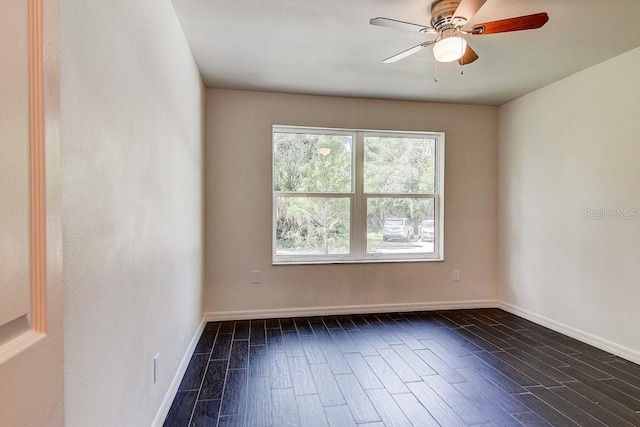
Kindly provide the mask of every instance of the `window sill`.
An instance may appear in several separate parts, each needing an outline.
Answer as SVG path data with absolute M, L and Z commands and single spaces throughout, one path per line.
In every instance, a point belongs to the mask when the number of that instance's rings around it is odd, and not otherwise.
M 409 263 L 432 262 L 443 262 L 445 258 L 441 257 L 440 258 L 420 259 L 384 259 L 348 260 L 298 260 L 276 261 L 272 261 L 272 266 L 291 265 L 313 265 L 336 264 L 375 264 L 398 263 Z

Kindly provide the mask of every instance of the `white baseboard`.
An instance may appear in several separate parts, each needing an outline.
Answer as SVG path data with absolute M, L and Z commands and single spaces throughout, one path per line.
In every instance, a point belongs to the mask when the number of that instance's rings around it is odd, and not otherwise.
M 502 301 L 497 301 L 497 307 L 516 315 L 576 339 L 635 363 L 640 364 L 640 352 L 636 350 L 623 346 L 586 332 L 573 327 L 532 312 Z
M 292 317 L 323 316 L 332 315 L 395 312 L 425 311 L 458 309 L 489 308 L 497 307 L 497 300 L 473 300 L 471 301 L 431 302 L 409 303 L 385 304 L 335 306 L 290 308 L 274 309 L 209 312 L 205 313 L 205 321 L 211 321 L 262 319 Z
M 204 316 L 198 327 L 187 348 L 176 373 L 167 392 L 152 424 L 152 427 L 161 427 L 164 423 L 178 390 L 180 384 L 183 378 L 201 335 L 204 330 L 207 321 Z

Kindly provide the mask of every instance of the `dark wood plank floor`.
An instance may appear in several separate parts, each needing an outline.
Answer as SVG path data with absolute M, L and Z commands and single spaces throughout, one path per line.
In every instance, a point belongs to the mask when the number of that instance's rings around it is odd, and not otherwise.
M 640 366 L 498 309 L 466 310 L 296 318 L 208 323 L 198 344 L 164 426 L 274 426 L 420 426 L 640 426 Z

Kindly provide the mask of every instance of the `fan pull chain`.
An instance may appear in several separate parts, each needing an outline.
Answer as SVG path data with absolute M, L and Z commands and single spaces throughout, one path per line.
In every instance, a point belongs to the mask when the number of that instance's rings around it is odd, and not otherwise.
M 434 69 L 434 82 L 437 83 L 438 83 L 438 62 L 436 59 Z
M 465 53 L 465 46 L 464 48 L 461 44 L 461 58 L 459 62 L 460 66 L 460 74 L 463 75 L 464 73 L 464 67 L 465 59 L 464 57 Z M 459 30 L 458 32 L 458 36 L 461 36 Z

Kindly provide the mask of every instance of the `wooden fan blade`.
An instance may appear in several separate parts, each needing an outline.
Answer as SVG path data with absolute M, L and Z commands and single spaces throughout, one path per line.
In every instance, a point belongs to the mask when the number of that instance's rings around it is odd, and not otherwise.
M 429 32 L 437 32 L 432 28 L 427 26 L 386 18 L 382 17 L 378 17 L 370 20 L 370 24 L 373 25 L 404 30 L 424 33 Z
M 383 59 L 383 63 L 393 63 L 398 61 L 409 56 L 418 52 L 432 44 L 436 41 L 427 41 L 397 54 L 390 57 L 384 60 Z
M 471 63 L 475 61 L 479 58 L 475 51 L 467 44 L 467 46 L 464 54 L 463 57 L 458 60 L 461 66 L 462 65 L 466 65 Z
M 471 30 L 470 33 L 474 35 L 482 35 L 518 31 L 540 28 L 547 23 L 549 19 L 547 13 L 539 13 L 535 14 L 517 17 L 474 25 Z

